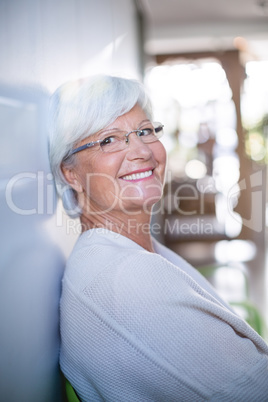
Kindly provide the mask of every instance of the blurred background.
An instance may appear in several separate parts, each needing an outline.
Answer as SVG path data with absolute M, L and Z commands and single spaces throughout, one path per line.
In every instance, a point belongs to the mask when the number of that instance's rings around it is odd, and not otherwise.
M 58 365 L 58 303 L 61 279 L 65 262 L 79 234 L 79 222 L 67 217 L 56 197 L 47 155 L 47 108 L 50 94 L 66 80 L 98 73 L 105 73 L 143 80 L 152 98 L 155 118 L 165 125 L 164 143 L 168 152 L 168 168 L 163 201 L 155 207 L 152 229 L 153 235 L 198 268 L 259 333 L 267 339 L 267 229 L 268 96 L 268 0 L 260 0 L 129 0 L 0 0 L 0 109 L 1 125 L 0 168 L 1 227 L 0 294 L 0 351 L 0 380 L 1 398 L 6 401 L 61 401 L 61 393 Z

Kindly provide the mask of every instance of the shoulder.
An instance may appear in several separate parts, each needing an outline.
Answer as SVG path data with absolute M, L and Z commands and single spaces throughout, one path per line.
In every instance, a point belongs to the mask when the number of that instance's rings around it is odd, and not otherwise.
M 147 295 L 149 290 L 162 293 L 162 288 L 170 289 L 167 294 L 174 292 L 183 294 L 183 291 L 195 290 L 199 294 L 209 297 L 218 298 L 212 288 L 202 276 L 189 264 L 182 258 L 156 241 L 154 241 L 155 253 L 148 252 L 136 243 L 129 239 L 117 233 L 103 229 L 92 229 L 82 234 L 78 240 L 70 257 L 67 263 L 63 283 L 68 282 L 72 284 L 72 288 L 77 290 L 92 286 L 92 283 L 95 287 L 97 281 L 102 288 L 106 282 L 109 284 L 116 280 L 117 285 L 129 290 L 129 292 L 135 289 L 143 290 Z
M 216 298 L 209 290 L 202 286 L 202 280 L 199 276 L 193 277 L 194 269 L 181 258 L 164 247 L 158 244 L 156 253 L 150 253 L 129 239 L 110 231 L 91 230 L 83 234 L 78 241 L 68 261 L 62 287 L 68 287 L 76 294 L 90 299 L 93 294 L 105 295 L 113 301 L 116 297 L 117 302 L 128 304 L 131 298 L 143 300 L 150 304 L 154 303 L 156 299 L 163 304 L 169 300 L 172 294 L 176 296 L 177 301 L 190 297 L 195 293 L 198 297 L 197 304 L 202 297 L 211 301 Z
M 73 278 L 81 276 L 91 278 L 93 278 L 108 267 L 115 269 L 122 260 L 122 263 L 125 259 L 134 255 L 143 249 L 130 240 L 114 232 L 103 229 L 92 229 L 82 234 L 78 240 L 67 262 L 66 266 L 65 277 L 71 277 Z

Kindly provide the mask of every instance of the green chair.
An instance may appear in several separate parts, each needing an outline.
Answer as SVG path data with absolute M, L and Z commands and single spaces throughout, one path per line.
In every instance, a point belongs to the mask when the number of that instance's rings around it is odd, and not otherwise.
M 257 308 L 248 300 L 243 300 L 245 301 L 236 302 L 230 301 L 231 306 L 239 308 L 244 313 L 243 316 L 244 318 L 247 322 L 261 337 L 265 338 L 266 334 L 266 329 L 265 322 Z
M 77 395 L 74 389 L 68 380 L 66 378 L 64 379 L 65 383 L 65 388 L 67 400 L 69 402 L 80 402 L 80 400 Z

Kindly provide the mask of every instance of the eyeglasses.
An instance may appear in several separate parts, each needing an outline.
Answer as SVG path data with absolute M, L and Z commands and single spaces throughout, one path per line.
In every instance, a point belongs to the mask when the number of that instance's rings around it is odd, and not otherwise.
M 129 138 L 130 134 L 135 133 L 140 138 L 143 143 L 152 143 L 157 141 L 163 134 L 163 125 L 158 122 L 153 123 L 147 123 L 146 126 L 140 128 L 129 132 L 117 131 L 113 134 L 111 134 L 102 139 L 96 141 L 90 142 L 72 150 L 63 160 L 65 160 L 72 155 L 81 151 L 85 149 L 93 147 L 106 153 L 115 152 L 121 151 L 127 147 L 129 143 Z

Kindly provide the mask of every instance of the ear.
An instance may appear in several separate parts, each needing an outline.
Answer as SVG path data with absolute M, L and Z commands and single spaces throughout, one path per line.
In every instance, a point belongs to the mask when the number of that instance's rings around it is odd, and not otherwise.
M 77 193 L 79 193 L 83 192 L 83 188 L 80 182 L 77 174 L 74 170 L 73 168 L 72 168 L 61 166 L 62 173 L 69 184 Z

